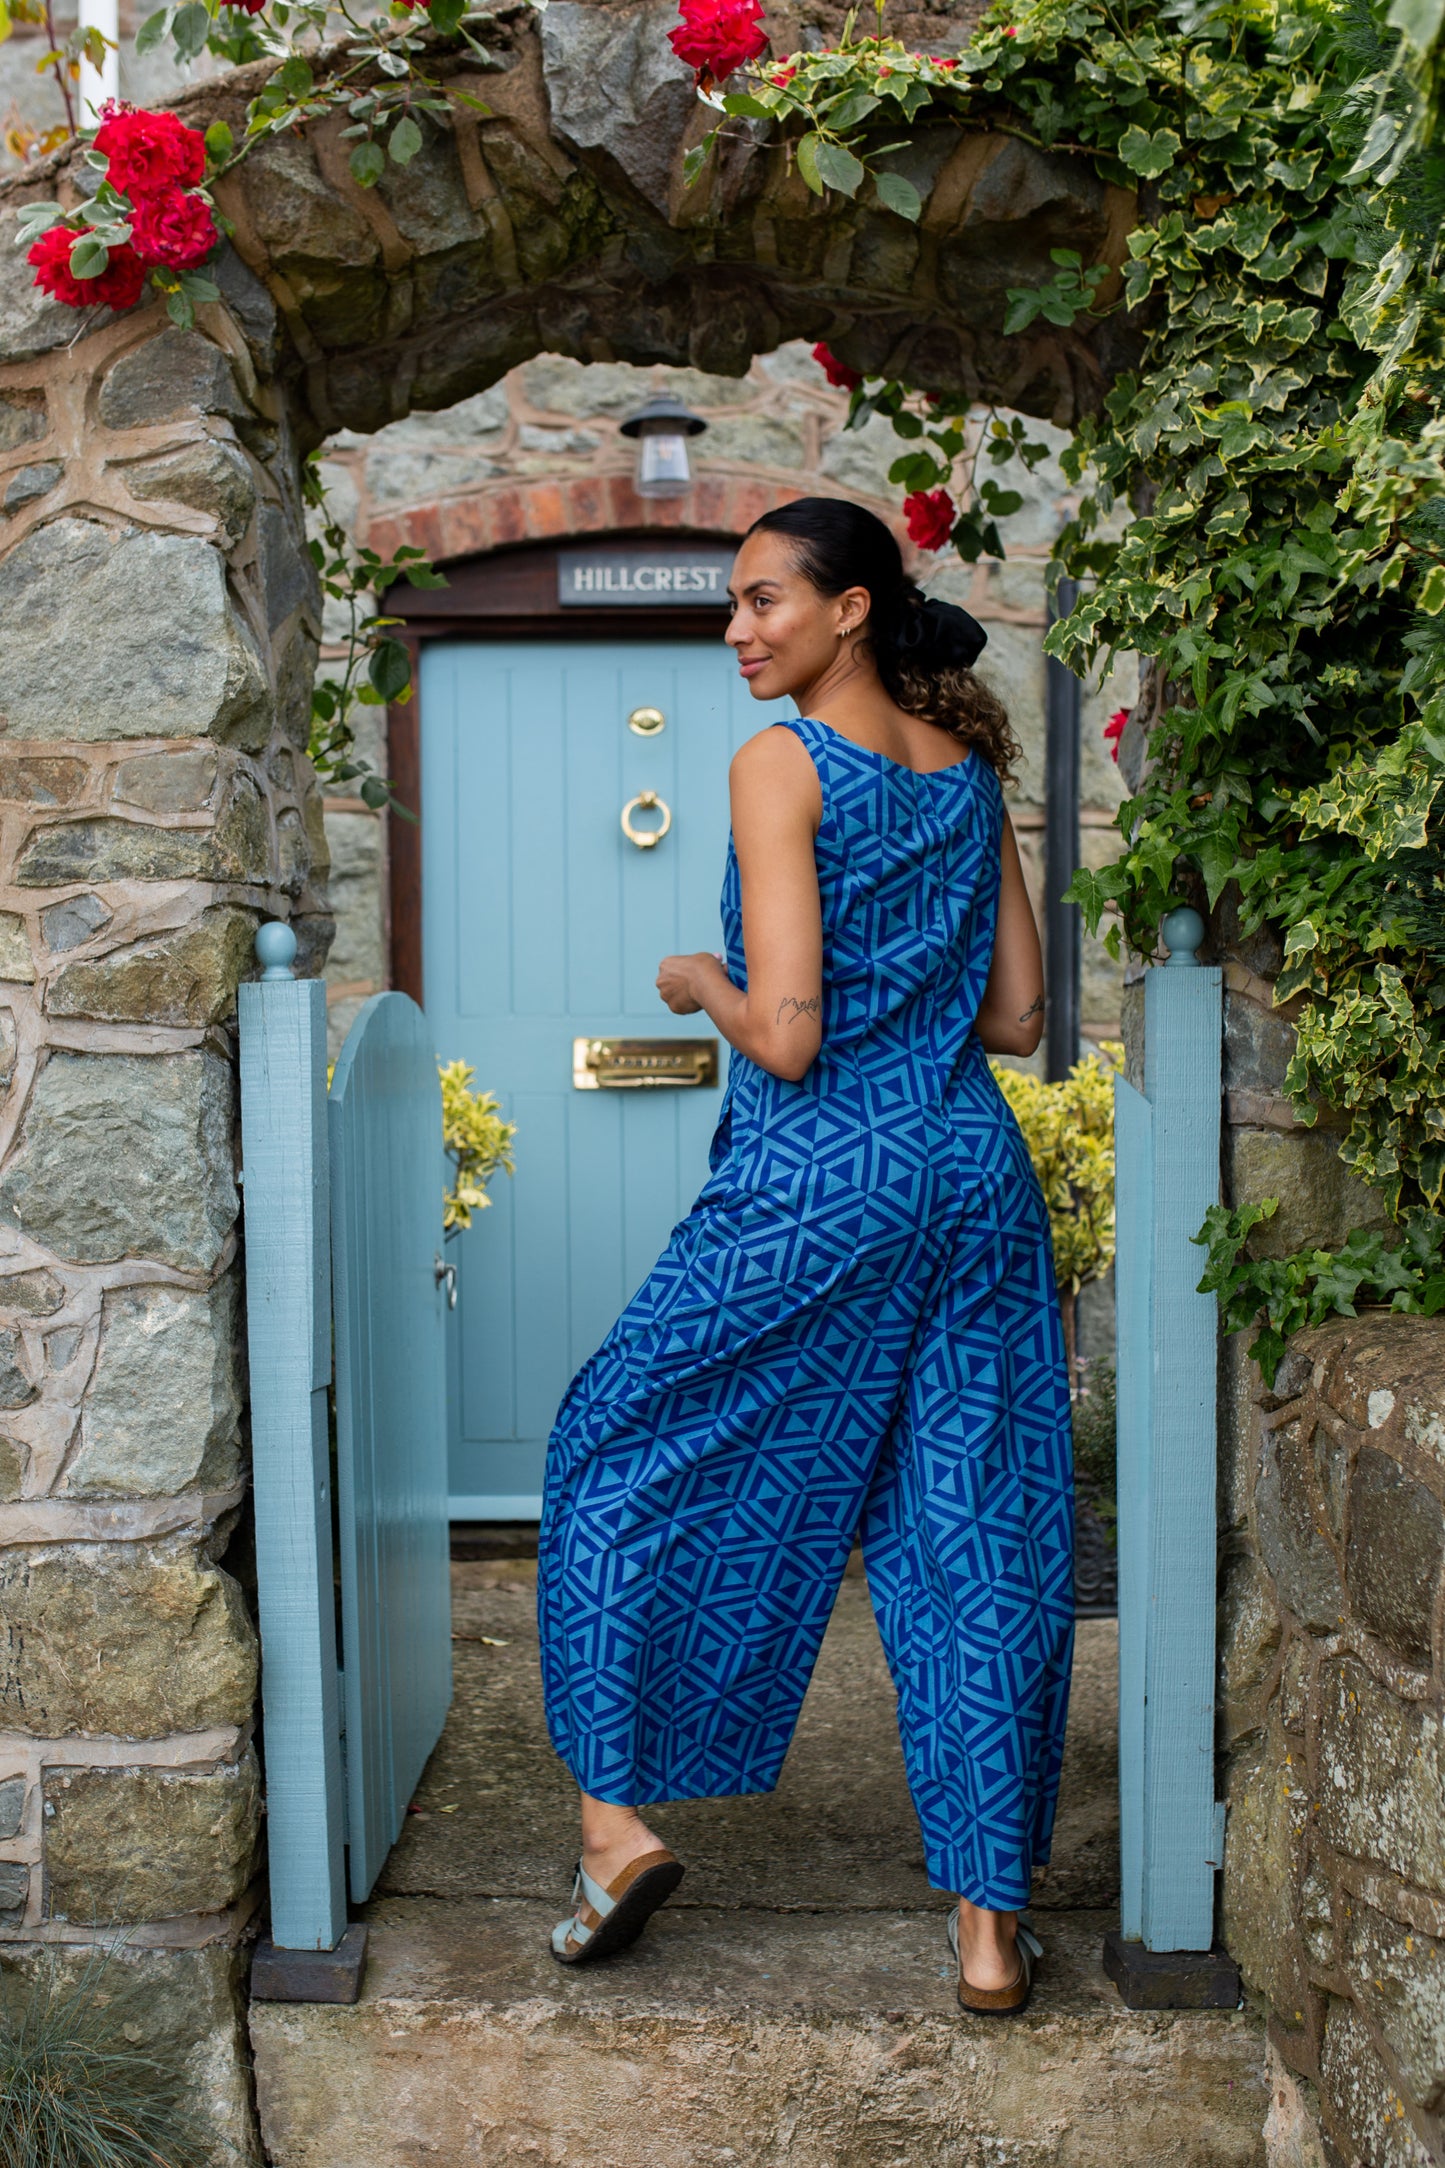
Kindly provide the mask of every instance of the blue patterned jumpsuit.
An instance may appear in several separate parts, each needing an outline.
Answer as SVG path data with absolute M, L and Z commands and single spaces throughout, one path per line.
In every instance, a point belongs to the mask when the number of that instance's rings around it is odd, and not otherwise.
M 1073 1633 L 1071 1436 L 1065 1367 L 1045 1205 L 1021 1137 L 972 1028 L 991 963 L 1000 883 L 1001 787 L 981 757 L 920 775 L 806 717 L 790 722 L 819 771 L 824 811 L 815 846 L 824 928 L 822 1050 L 801 1082 L 781 1080 L 734 1052 L 705 1186 L 648 1278 L 565 1394 L 549 1446 L 539 1564 L 543 1675 L 551 1741 L 585 1791 L 628 1804 L 766 1791 L 776 1784 L 854 1536 L 861 1532 L 868 1582 L 898 1700 L 899 1726 L 931 1884 L 996 1910 L 1021 1906 L 1049 1853 L 1065 1724 Z M 737 860 L 730 841 L 723 894 L 727 967 L 745 984 Z

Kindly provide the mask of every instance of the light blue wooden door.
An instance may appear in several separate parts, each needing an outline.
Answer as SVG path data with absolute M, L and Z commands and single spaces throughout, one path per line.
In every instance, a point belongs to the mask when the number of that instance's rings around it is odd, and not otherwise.
M 443 1725 L 451 1696 L 447 1425 L 442 1293 L 436 1274 L 442 1235 L 441 1097 L 431 1031 L 416 1004 L 400 993 L 384 993 L 362 1007 L 337 1061 L 328 1105 L 338 1464 L 338 1505 L 350 1888 L 353 1899 L 365 1900 L 401 1828 L 408 1804 Z
M 441 1060 L 466 1059 L 517 1124 L 515 1177 L 493 1184 L 493 1203 L 447 1251 L 458 1267 L 458 1303 L 449 1320 L 452 1516 L 531 1519 L 539 1510 L 545 1444 L 563 1389 L 650 1267 L 701 1185 L 727 1067 L 722 1041 L 717 1087 L 575 1090 L 571 1076 L 576 1036 L 715 1037 L 706 1016 L 673 1017 L 652 983 L 663 954 L 720 947 L 718 903 L 728 828 L 727 766 L 735 748 L 785 710 L 753 703 L 721 642 L 438 644 L 425 652 L 422 675 L 424 969 L 427 1017 Z M 672 812 L 671 832 L 652 849 L 629 843 L 619 824 L 624 804 L 652 789 Z M 666 718 L 656 735 L 637 735 L 627 718 L 648 707 Z M 657 825 L 659 814 L 640 812 L 635 826 Z

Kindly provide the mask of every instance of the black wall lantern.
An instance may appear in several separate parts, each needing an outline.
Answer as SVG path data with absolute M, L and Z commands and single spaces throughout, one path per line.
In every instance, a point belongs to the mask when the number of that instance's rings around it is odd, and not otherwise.
M 708 428 L 706 420 L 690 411 L 681 400 L 668 391 L 658 392 L 619 424 L 620 433 L 638 442 L 634 489 L 642 498 L 668 498 L 687 494 L 692 482 L 687 440 Z

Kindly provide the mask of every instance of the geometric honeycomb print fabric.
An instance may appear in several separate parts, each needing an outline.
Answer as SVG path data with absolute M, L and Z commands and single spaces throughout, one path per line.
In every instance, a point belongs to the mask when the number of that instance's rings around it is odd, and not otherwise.
M 978 756 L 924 776 L 806 717 L 788 723 L 814 757 L 825 805 L 816 845 L 825 939 L 822 1051 L 802 1082 L 781 1081 L 734 1051 L 706 1185 L 639 1292 L 567 1390 L 549 1446 L 538 1579 L 546 1711 L 553 1745 L 583 1789 L 604 1801 L 640 1803 L 771 1790 L 777 1780 L 853 1540 L 861 1532 L 868 1582 L 896 1692 L 906 1766 L 932 1884 L 995 1910 L 1019 1907 L 1050 1848 L 1065 1723 L 1074 1625 L 1072 1460 L 1069 1405 L 1046 1210 L 1027 1152 L 972 1027 L 990 965 L 998 900 L 1002 798 L 995 773 Z M 737 864 L 730 845 L 722 898 L 728 971 L 745 984 Z

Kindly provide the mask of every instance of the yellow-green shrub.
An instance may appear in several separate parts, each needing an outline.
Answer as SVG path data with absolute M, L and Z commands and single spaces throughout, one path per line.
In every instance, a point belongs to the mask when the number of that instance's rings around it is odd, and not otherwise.
M 1113 1068 L 1089 1055 L 1075 1065 L 1064 1080 L 1051 1083 L 994 1062 L 993 1072 L 1019 1124 L 1039 1178 L 1049 1214 L 1056 1276 L 1064 1317 L 1065 1335 L 1071 1363 L 1074 1351 L 1074 1303 L 1081 1286 L 1105 1274 L 1113 1260 L 1115 1243 L 1113 1109 Z M 1111 1041 L 1101 1048 L 1111 1064 L 1122 1066 L 1123 1046 Z
M 516 1125 L 502 1119 L 495 1094 L 471 1090 L 474 1068 L 460 1059 L 448 1064 L 439 1064 L 443 1107 L 443 1133 L 445 1148 L 457 1168 L 455 1183 L 445 1193 L 444 1228 L 470 1228 L 473 1212 L 489 1205 L 486 1186 L 499 1168 L 513 1173 L 512 1143 Z

